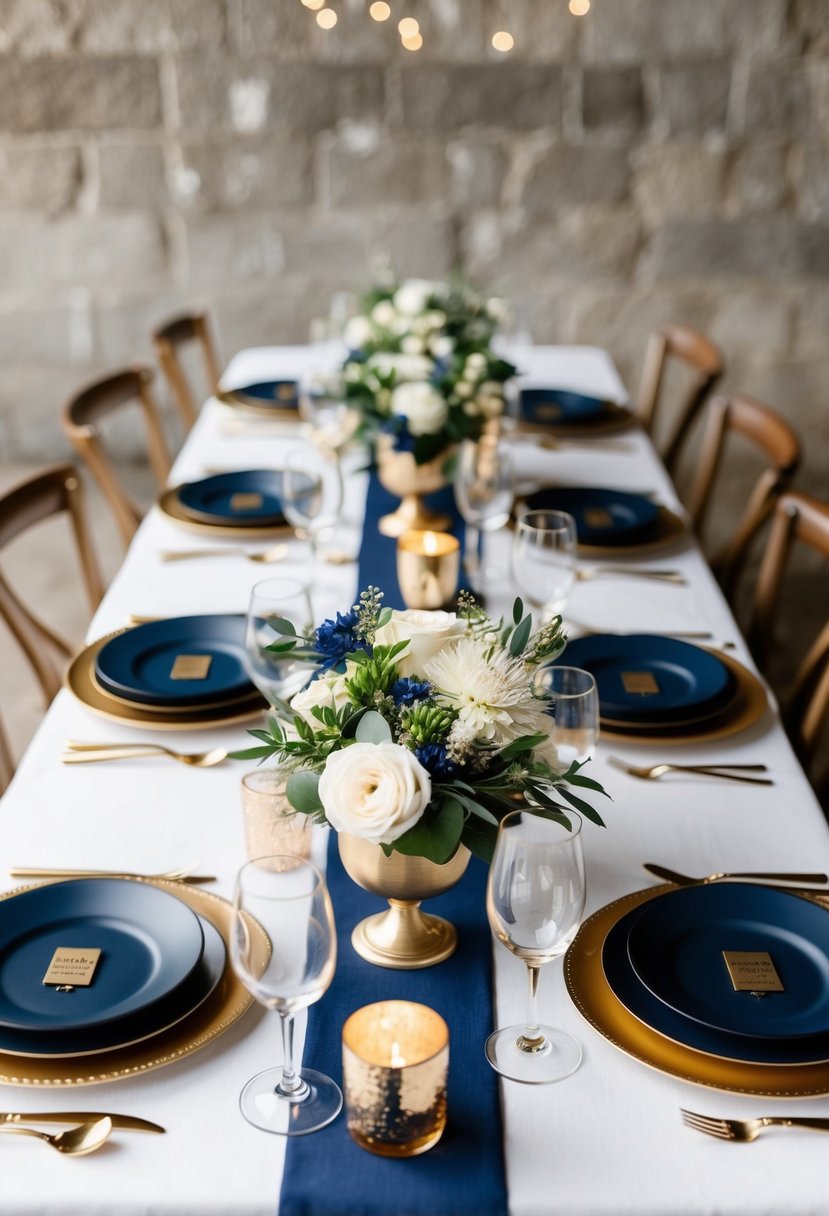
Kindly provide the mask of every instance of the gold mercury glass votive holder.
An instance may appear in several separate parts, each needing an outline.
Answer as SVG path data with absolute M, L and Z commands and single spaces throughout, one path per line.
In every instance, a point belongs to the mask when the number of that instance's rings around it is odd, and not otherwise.
M 397 576 L 402 597 L 407 607 L 413 609 L 441 609 L 454 599 L 457 589 L 460 565 L 460 544 L 457 538 L 445 532 L 409 530 L 397 539 Z
M 286 792 L 287 774 L 281 770 L 264 768 L 252 771 L 242 778 L 242 806 L 247 859 L 251 860 L 278 855 L 289 854 L 307 859 L 311 856 L 312 824 L 309 816 L 295 811 L 288 800 Z
M 444 1018 L 425 1005 L 393 999 L 365 1006 L 350 1015 L 342 1030 L 344 1091 L 348 1132 L 359 1146 L 380 1156 L 403 1158 L 425 1153 L 439 1141 L 446 1123 L 449 1032 Z

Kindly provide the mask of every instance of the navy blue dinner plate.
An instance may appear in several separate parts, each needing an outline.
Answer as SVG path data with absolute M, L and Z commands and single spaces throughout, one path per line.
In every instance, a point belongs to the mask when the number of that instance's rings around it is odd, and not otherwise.
M 216 989 L 224 973 L 226 962 L 226 949 L 221 935 L 212 923 L 205 918 L 197 916 L 204 936 L 204 949 L 202 957 L 194 971 L 164 999 L 110 1022 L 78 1029 L 52 1031 L 23 1031 L 0 1027 L 0 1051 L 20 1055 L 45 1057 L 90 1054 L 125 1046 L 165 1030 L 195 1012 Z
M 225 472 L 183 485 L 177 490 L 177 499 L 188 515 L 200 521 L 237 527 L 247 524 L 258 527 L 285 524 L 285 519 L 282 508 L 282 472 L 277 470 L 245 470 Z
M 640 980 L 658 999 L 684 1017 L 722 1032 L 775 1040 L 829 1034 L 829 910 L 775 888 L 739 883 L 720 883 L 684 888 L 666 893 L 647 904 L 631 929 L 627 943 L 630 961 Z M 768 954 L 783 985 L 783 991 L 766 992 L 760 997 L 734 989 L 723 956 L 723 950 Z
M 565 663 L 589 670 L 597 681 L 601 719 L 631 725 L 680 723 L 700 720 L 717 712 L 732 700 L 737 687 L 735 676 L 718 656 L 678 639 L 650 634 L 598 634 L 573 640 L 567 646 Z
M 560 425 L 588 424 L 598 421 L 608 410 L 608 401 L 574 391 L 552 388 L 535 387 L 521 389 L 519 393 L 520 418 L 526 422 L 553 426 Z
M 223 393 L 224 400 L 229 398 L 242 405 L 254 405 L 259 408 L 272 409 L 275 413 L 281 410 L 297 411 L 299 388 L 297 381 L 280 379 L 255 382 L 228 390 Z
M 231 702 L 256 692 L 245 666 L 245 618 L 241 615 L 196 615 L 149 622 L 119 634 L 104 645 L 95 659 L 95 677 L 105 690 L 120 698 L 146 705 L 164 707 L 198 707 L 203 704 Z M 190 677 L 194 666 L 197 674 Z
M 812 1063 L 829 1058 L 829 1034 L 789 1039 L 732 1035 L 688 1018 L 660 1000 L 645 986 L 632 967 L 628 953 L 629 937 L 644 909 L 638 905 L 620 919 L 607 935 L 602 950 L 602 964 L 606 980 L 615 997 L 639 1020 L 656 1032 L 673 1041 L 700 1052 L 748 1063 L 775 1065 L 791 1065 Z M 645 905 L 645 910 L 661 900 L 663 895 Z M 747 993 L 742 993 L 750 1000 L 756 1000 Z
M 567 486 L 541 488 L 525 498 L 527 509 L 562 510 L 575 517 L 578 541 L 583 544 L 622 545 L 636 543 L 650 536 L 657 528 L 660 516 L 660 508 L 658 504 L 640 495 L 614 489 Z
M 54 1034 L 99 1028 L 140 1013 L 146 1015 L 188 981 L 201 962 L 205 939 L 199 918 L 191 909 L 167 892 L 151 886 L 118 879 L 71 880 L 35 888 L 0 903 L 0 1027 L 30 1034 Z M 101 953 L 91 984 L 65 992 L 43 982 L 57 948 L 68 948 L 79 953 L 98 948 Z

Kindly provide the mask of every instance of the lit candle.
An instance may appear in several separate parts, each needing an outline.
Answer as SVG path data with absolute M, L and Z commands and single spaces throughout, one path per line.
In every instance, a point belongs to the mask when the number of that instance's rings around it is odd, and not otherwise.
M 444 1019 L 425 1005 L 403 1001 L 385 1001 L 363 1007 L 350 1016 L 343 1027 L 343 1078 L 348 1130 L 355 1142 L 370 1152 L 390 1157 L 409 1157 L 428 1151 L 440 1138 L 446 1122 L 446 1088 L 449 1053 L 449 1031 Z
M 400 537 L 397 544 L 397 568 L 398 580 L 403 600 L 408 608 L 425 609 L 439 609 L 451 602 L 456 593 L 460 566 L 460 545 L 458 539 L 447 533 L 431 531 L 408 531 Z

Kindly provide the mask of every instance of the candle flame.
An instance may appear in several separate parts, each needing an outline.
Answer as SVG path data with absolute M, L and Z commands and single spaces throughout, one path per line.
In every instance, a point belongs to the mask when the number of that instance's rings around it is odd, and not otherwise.
M 406 1063 L 406 1059 L 400 1053 L 400 1046 L 397 1040 L 393 1040 L 391 1048 L 391 1067 L 405 1067 Z
M 437 554 L 439 546 L 437 535 L 433 532 L 426 532 L 423 539 L 424 553 L 429 556 Z

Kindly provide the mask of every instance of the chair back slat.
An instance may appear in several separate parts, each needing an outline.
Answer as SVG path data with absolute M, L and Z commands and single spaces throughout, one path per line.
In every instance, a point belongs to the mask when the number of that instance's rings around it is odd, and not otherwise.
M 670 430 L 662 452 L 662 459 L 670 473 L 674 470 L 687 435 L 704 401 L 724 371 L 724 359 L 718 348 L 703 334 L 689 327 L 675 324 L 667 324 L 651 334 L 647 346 L 636 412 L 647 432 L 653 433 L 657 419 L 662 410 L 663 383 L 666 369 L 671 359 L 682 363 L 691 374 L 689 383 L 676 409 L 676 418 Z
M 182 348 L 194 342 L 199 345 L 204 363 L 208 387 L 211 393 L 217 393 L 221 371 L 207 315 L 203 312 L 195 312 L 178 316 L 153 330 L 152 339 L 160 367 L 168 383 L 186 430 L 191 428 L 198 414 L 198 404 L 179 357 Z

